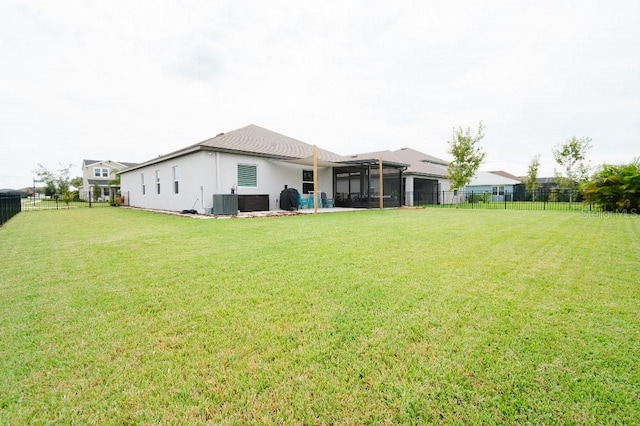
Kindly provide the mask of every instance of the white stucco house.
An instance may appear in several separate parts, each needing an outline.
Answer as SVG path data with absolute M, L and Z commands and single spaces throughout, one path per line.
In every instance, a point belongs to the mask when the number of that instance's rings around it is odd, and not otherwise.
M 201 213 L 209 213 L 213 207 L 213 195 L 236 193 L 238 197 L 238 207 L 240 211 L 274 210 L 278 208 L 280 192 L 287 186 L 296 189 L 303 194 L 313 190 L 313 146 L 255 125 L 249 125 L 227 133 L 221 133 L 214 137 L 179 150 L 153 159 L 121 171 L 121 191 L 125 198 L 125 203 L 131 206 L 169 211 L 195 210 Z M 317 175 L 318 192 L 325 192 L 328 197 L 333 197 L 332 165 L 345 159 L 334 153 L 317 148 Z
M 195 210 L 200 213 L 212 213 L 215 195 L 219 201 L 221 194 L 236 194 L 239 211 L 262 211 L 279 209 L 280 195 L 284 187 L 293 188 L 304 195 L 314 192 L 313 145 L 289 137 L 255 125 L 248 125 L 136 165 L 121 171 L 121 192 L 128 206 L 171 211 Z M 436 203 L 439 191 L 447 191 L 449 187 L 446 177 L 446 162 L 408 148 L 392 152 L 374 153 L 343 156 L 317 147 L 317 192 L 325 194 L 338 207 L 377 208 L 382 200 L 385 207 L 394 207 L 406 203 L 413 205 L 416 189 L 429 195 L 431 202 Z M 411 188 L 411 197 L 406 199 L 404 187 Z M 380 194 L 380 182 L 384 190 Z

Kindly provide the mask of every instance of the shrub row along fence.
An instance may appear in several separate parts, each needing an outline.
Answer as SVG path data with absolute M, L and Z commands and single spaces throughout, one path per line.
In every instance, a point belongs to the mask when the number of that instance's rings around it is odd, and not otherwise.
M 21 196 L 16 194 L 0 194 L 0 226 L 1 226 L 21 211 Z
M 113 194 L 108 197 L 100 197 L 92 191 L 80 192 L 69 197 L 55 196 L 44 196 L 40 194 L 36 194 L 22 199 L 22 211 L 47 210 L 82 208 L 104 207 L 113 206 L 126 205 L 125 197 L 118 194 Z
M 583 198 L 579 191 L 575 190 L 544 190 L 508 192 L 498 190 L 494 191 L 442 191 L 410 192 L 406 193 L 406 205 L 447 208 L 488 209 L 542 210 L 600 210 L 597 206 L 583 203 Z

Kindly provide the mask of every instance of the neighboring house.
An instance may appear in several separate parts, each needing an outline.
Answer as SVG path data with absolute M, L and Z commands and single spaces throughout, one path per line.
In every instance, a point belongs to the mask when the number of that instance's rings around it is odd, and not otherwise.
M 520 180 L 506 177 L 490 172 L 478 171 L 470 183 L 465 187 L 465 191 L 468 198 L 472 194 L 482 196 L 489 195 L 492 201 L 509 201 L 513 200 L 514 188 L 517 185 L 521 184 Z
M 556 177 L 541 177 L 536 179 L 536 193 L 534 197 L 536 199 L 548 199 L 548 195 L 542 195 L 552 193 L 559 191 L 558 185 Z M 527 191 L 526 186 L 528 179 L 525 175 L 519 178 L 522 183 L 514 188 L 515 196 L 513 197 L 519 200 L 527 200 L 532 198 L 532 195 Z
M 119 186 L 109 185 L 109 181 L 115 180 L 117 177 L 116 172 L 136 165 L 136 163 L 111 161 L 111 160 L 102 161 L 98 160 L 88 160 L 84 159 L 82 163 L 82 173 L 83 183 L 81 188 L 78 188 L 80 199 L 88 200 L 90 195 L 92 199 L 107 200 L 110 196 L 112 191 L 118 191 Z
M 285 187 L 296 188 L 301 195 L 314 191 L 313 146 L 306 143 L 255 125 L 248 126 L 226 133 L 131 167 L 120 172 L 122 193 L 128 200 L 128 205 L 144 208 L 173 211 L 196 210 L 200 213 L 212 212 L 214 195 L 236 193 L 239 211 L 278 210 L 280 194 Z M 317 147 L 317 192 L 324 192 L 329 199 L 335 199 L 335 206 L 378 207 L 370 192 L 378 173 L 377 160 L 348 158 Z M 383 173 L 385 181 L 394 177 L 399 181 L 404 165 L 392 164 L 385 166 Z M 337 189 L 347 185 L 346 197 L 337 197 Z M 391 200 L 385 197 L 385 206 L 391 206 Z M 385 191 L 385 195 L 392 195 L 390 189 Z

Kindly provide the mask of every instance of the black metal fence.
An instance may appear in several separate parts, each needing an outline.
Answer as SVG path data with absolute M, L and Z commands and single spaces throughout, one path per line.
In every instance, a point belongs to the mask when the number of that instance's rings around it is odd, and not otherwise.
M 567 189 L 542 189 L 534 191 L 516 191 L 512 192 L 502 191 L 444 191 L 422 192 L 406 192 L 405 197 L 405 205 L 448 208 L 487 209 L 541 210 L 598 210 L 597 206 L 583 203 L 583 198 L 579 191 Z
M 21 196 L 18 194 L 0 194 L 0 226 L 1 226 L 21 211 Z
M 69 209 L 82 208 L 105 207 L 114 206 L 127 205 L 128 198 L 120 194 L 113 193 L 107 197 L 98 196 L 91 191 L 74 193 L 70 196 L 45 196 L 41 194 L 35 194 L 22 199 L 22 211 L 48 210 Z

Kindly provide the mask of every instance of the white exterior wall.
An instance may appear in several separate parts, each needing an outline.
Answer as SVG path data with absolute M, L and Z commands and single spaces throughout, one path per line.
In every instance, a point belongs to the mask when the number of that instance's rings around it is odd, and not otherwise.
M 204 207 L 211 207 L 212 201 L 207 204 L 203 194 L 207 190 L 211 191 L 214 180 L 215 163 L 213 157 L 203 152 L 198 152 L 189 155 L 163 161 L 159 163 L 147 166 L 121 174 L 121 192 L 130 206 L 153 209 L 175 211 L 180 211 L 192 208 L 200 212 L 204 212 Z M 179 193 L 174 193 L 173 166 L 178 166 L 179 176 Z M 157 193 L 156 184 L 156 171 L 160 171 L 160 194 Z M 146 193 L 142 193 L 141 174 L 144 174 Z
M 168 159 L 156 164 L 143 167 L 121 174 L 121 191 L 130 206 L 153 209 L 173 211 L 180 211 L 193 208 L 200 213 L 205 213 L 207 209 L 213 207 L 213 193 L 230 194 L 232 186 L 238 195 L 269 195 L 269 205 L 271 210 L 279 209 L 279 196 L 285 185 L 302 191 L 302 170 L 312 170 L 313 166 L 305 166 L 263 158 L 225 153 L 200 151 L 173 159 Z M 237 168 L 238 164 L 256 165 L 257 174 L 257 187 L 237 187 Z M 319 191 L 324 191 L 328 198 L 333 198 L 333 176 L 331 168 L 318 168 L 318 181 Z M 179 193 L 175 195 L 173 185 L 173 166 L 179 167 Z M 157 194 L 155 176 L 156 169 L 160 171 L 161 192 Z M 144 172 L 146 191 L 142 194 L 141 176 Z
M 408 194 L 412 194 L 414 191 L 414 176 L 410 175 L 406 175 L 404 180 L 405 186 L 404 190 L 405 192 L 405 205 L 409 206 L 413 206 L 413 195 L 409 196 Z
M 236 194 L 241 195 L 261 195 L 268 194 L 270 210 L 277 210 L 279 206 L 279 196 L 285 185 L 302 193 L 302 170 L 313 170 L 313 166 L 306 166 L 280 161 L 258 157 L 253 157 L 234 154 L 228 154 L 220 153 L 220 193 L 229 194 L 232 187 L 236 188 Z M 257 187 L 237 187 L 237 164 L 257 165 Z M 325 192 L 328 198 L 333 198 L 333 179 L 332 168 L 322 168 L 318 167 L 318 188 L 320 192 Z

